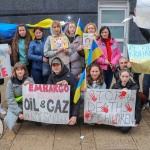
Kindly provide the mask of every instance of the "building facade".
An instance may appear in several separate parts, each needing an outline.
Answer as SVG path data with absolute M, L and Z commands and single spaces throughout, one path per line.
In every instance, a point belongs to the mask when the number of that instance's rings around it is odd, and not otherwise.
M 88 22 L 92 22 L 96 24 L 99 30 L 101 26 L 109 26 L 113 37 L 118 40 L 121 48 L 122 54 L 127 55 L 127 51 L 126 44 L 129 43 L 145 43 L 145 41 L 136 25 L 132 20 L 125 23 L 121 23 L 125 18 L 134 13 L 134 9 L 136 5 L 136 0 L 62 0 L 64 1 L 58 0 L 23 0 L 25 1 L 19 0 L 14 1 L 10 0 L 1 0 L 0 9 L 0 22 L 21 24 L 23 23 L 28 24 L 26 23 L 34 24 L 46 18 L 50 18 L 54 20 L 71 20 L 77 22 L 78 18 L 80 18 L 85 26 Z

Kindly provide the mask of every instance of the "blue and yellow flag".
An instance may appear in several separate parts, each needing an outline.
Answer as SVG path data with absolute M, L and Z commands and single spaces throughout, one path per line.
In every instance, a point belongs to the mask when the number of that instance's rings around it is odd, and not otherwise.
M 86 81 L 85 82 L 86 76 L 85 78 L 86 74 L 86 69 L 84 69 L 83 73 L 82 73 L 79 81 L 77 87 L 74 97 L 74 100 L 73 100 L 75 104 L 77 103 L 80 97 L 81 89 L 82 86 L 84 86 Z
M 89 52 L 87 61 L 86 66 L 87 67 L 98 58 L 103 54 L 102 50 L 100 48 L 97 44 L 95 40 L 93 40 L 92 43 L 91 47 Z
M 50 28 L 52 24 L 53 20 L 49 18 L 48 18 L 46 19 L 45 19 L 35 24 L 26 24 L 26 26 L 27 26 L 32 37 L 32 39 L 34 39 L 34 35 L 33 31 L 35 27 L 40 27 L 44 29 L 50 29 Z
M 84 28 L 80 18 L 79 17 L 78 21 L 75 35 L 79 35 L 79 36 L 83 37 Z
M 13 37 L 16 31 L 16 29 L 18 25 L 16 24 L 12 24 L 4 23 L 0 22 L 0 35 L 2 39 L 9 39 Z

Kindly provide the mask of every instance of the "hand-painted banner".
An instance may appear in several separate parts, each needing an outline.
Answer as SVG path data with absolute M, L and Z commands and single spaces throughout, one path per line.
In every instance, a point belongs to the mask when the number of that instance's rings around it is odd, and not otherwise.
M 150 29 L 150 14 L 149 16 L 150 12 L 150 0 L 137 0 L 136 8 L 135 10 L 135 14 L 134 21 L 137 25 L 138 26 L 142 28 Z
M 133 72 L 138 73 L 150 74 L 150 44 L 145 44 L 141 45 L 135 44 L 129 44 L 127 45 L 128 49 L 128 52 L 130 61 L 132 64 L 132 66 Z
M 85 92 L 84 103 L 84 122 L 87 123 L 91 123 L 104 124 L 116 126 L 134 126 L 135 124 L 135 107 L 136 95 L 136 91 L 134 90 L 126 90 L 126 91 L 110 89 L 106 90 L 96 89 L 88 89 L 86 93 Z
M 70 105 L 70 86 L 53 85 L 35 84 L 28 84 L 30 85 L 23 86 L 23 113 L 25 116 L 25 120 L 27 120 L 39 122 L 54 124 L 68 124 L 69 119 Z
M 12 73 L 11 68 L 10 59 L 10 55 L 8 54 L 8 50 L 10 50 L 10 48 L 8 44 L 0 44 L 0 78 L 3 78 L 10 77 Z

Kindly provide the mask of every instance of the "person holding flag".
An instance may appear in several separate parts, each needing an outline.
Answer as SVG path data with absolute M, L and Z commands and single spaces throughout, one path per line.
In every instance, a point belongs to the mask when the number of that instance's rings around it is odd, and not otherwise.
M 115 39 L 111 37 L 111 33 L 109 28 L 107 26 L 103 26 L 103 28 L 102 26 L 99 32 L 100 37 L 99 38 L 97 41 L 98 46 L 100 47 L 103 52 L 103 55 L 99 57 L 96 61 L 101 67 L 103 71 L 105 83 L 106 83 L 106 88 L 109 89 L 112 81 L 113 75 L 114 71 L 115 73 L 116 66 L 118 63 L 118 61 L 121 56 L 120 48 L 118 43 Z

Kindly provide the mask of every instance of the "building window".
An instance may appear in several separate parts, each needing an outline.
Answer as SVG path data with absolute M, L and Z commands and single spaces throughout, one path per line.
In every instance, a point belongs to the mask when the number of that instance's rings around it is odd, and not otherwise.
M 98 28 L 100 28 L 102 26 L 108 26 L 110 29 L 112 36 L 113 37 L 117 40 L 120 46 L 120 47 L 122 54 L 122 55 L 126 56 L 127 54 L 126 46 L 128 41 L 128 22 L 124 23 L 121 22 L 125 19 L 125 18 L 129 16 L 129 1 L 127 0 L 99 0 L 98 5 Z

